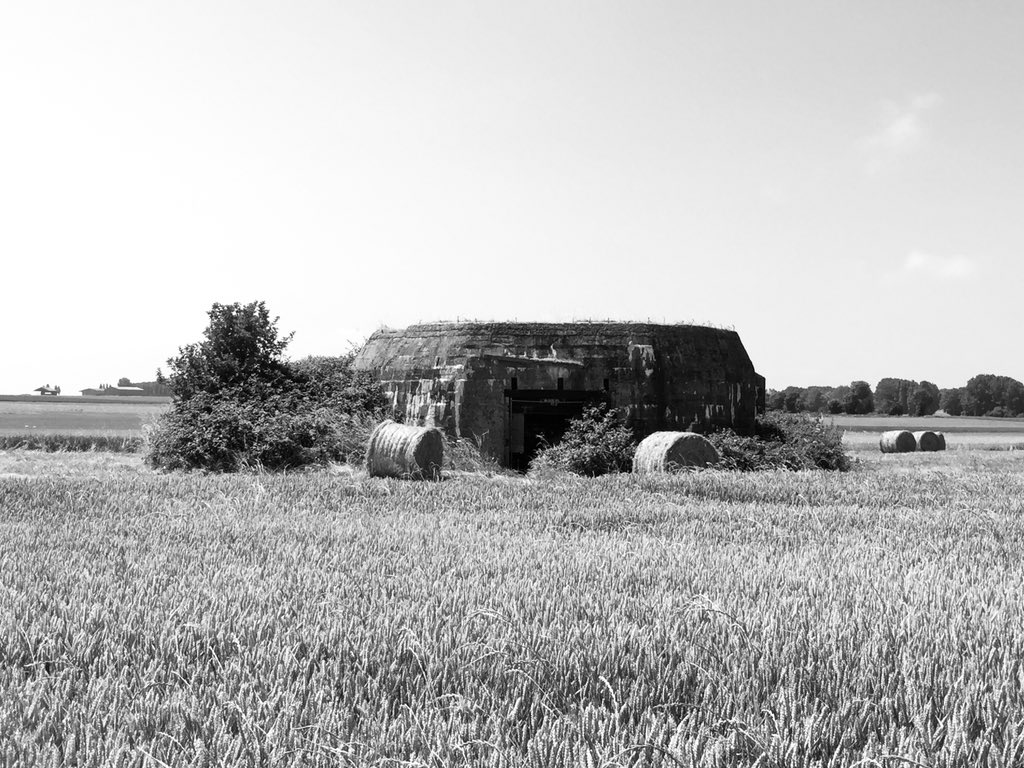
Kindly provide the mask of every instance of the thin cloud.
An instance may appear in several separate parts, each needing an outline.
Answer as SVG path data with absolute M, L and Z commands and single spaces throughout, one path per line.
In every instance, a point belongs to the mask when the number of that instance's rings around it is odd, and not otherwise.
M 960 280 L 973 277 L 977 272 L 977 265 L 967 257 L 958 255 L 950 256 L 941 256 L 913 250 L 908 256 L 904 264 L 903 273 L 909 276 L 930 278 L 944 280 Z
M 926 114 L 941 103 L 941 97 L 935 93 L 916 95 L 908 103 L 900 105 L 889 103 L 884 108 L 885 115 L 878 130 L 866 137 L 861 143 L 867 159 L 867 169 L 869 173 L 877 173 L 892 163 L 899 157 L 917 150 L 925 142 L 927 135 Z

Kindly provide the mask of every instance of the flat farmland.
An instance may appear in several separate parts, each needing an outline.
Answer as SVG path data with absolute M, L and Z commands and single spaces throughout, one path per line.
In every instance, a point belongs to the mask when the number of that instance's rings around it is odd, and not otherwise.
M 461 474 L 433 484 L 371 479 L 357 471 L 222 475 L 156 473 L 145 468 L 139 455 L 0 452 L 0 764 L 15 766 L 493 766 L 501 768 L 740 766 L 867 768 L 1024 765 L 1024 453 L 967 451 L 863 457 L 851 473 L 704 471 L 669 477 L 532 477 Z
M 97 402 L 98 398 L 90 399 L 69 397 L 48 399 L 36 398 L 6 398 L 0 398 L 0 435 L 37 435 L 50 434 L 73 435 L 99 435 L 131 437 L 140 435 L 145 424 L 152 422 L 169 407 L 169 401 L 146 397 L 145 402 L 118 400 L 111 402 Z
M 837 415 L 824 418 L 844 430 L 844 443 L 852 450 L 877 450 L 880 433 L 891 430 L 921 431 L 926 430 L 945 433 L 948 450 L 1024 450 L 1024 419 L 937 416 L 923 417 L 904 417 L 871 415 L 861 416 Z
M 862 416 L 852 415 L 837 415 L 824 417 L 829 421 L 847 431 L 857 431 L 880 432 L 896 429 L 941 431 L 948 434 L 953 432 L 996 433 L 1013 433 L 1024 434 L 1024 419 L 1011 418 L 934 416 L 921 417 L 901 416 L 884 416 L 871 414 Z

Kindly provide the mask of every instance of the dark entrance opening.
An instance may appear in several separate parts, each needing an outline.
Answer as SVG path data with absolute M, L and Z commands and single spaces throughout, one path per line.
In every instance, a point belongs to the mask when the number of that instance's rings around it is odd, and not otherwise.
M 572 390 L 526 390 L 517 389 L 504 391 L 508 404 L 508 432 L 506 436 L 507 466 L 521 472 L 525 472 L 534 456 L 543 448 L 558 442 L 564 434 L 571 420 L 580 416 L 587 405 L 607 401 L 607 393 L 600 391 Z

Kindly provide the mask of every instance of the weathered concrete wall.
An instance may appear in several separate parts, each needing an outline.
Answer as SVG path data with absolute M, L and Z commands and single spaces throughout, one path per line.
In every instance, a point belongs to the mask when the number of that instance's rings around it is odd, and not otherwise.
M 491 455 L 502 456 L 507 428 L 506 392 L 514 379 L 519 390 L 558 390 L 560 378 L 564 390 L 607 391 L 609 402 L 625 410 L 630 422 L 641 436 L 657 430 L 684 429 L 695 421 L 705 427 L 730 426 L 740 432 L 752 432 L 759 396 L 763 399 L 764 379 L 757 375 L 738 335 L 733 331 L 686 325 L 617 324 L 440 323 L 376 332 L 356 356 L 355 367 L 376 372 L 391 396 L 396 412 L 412 423 L 441 427 L 452 434 L 479 439 Z

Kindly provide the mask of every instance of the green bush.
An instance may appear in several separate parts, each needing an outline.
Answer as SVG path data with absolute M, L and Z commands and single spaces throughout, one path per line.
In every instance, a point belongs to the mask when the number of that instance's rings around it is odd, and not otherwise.
M 168 382 L 177 397 L 170 411 L 163 416 L 149 436 L 147 464 L 164 469 L 205 469 L 215 471 L 236 471 L 247 468 L 288 469 L 334 461 L 360 461 L 372 423 L 382 415 L 387 401 L 378 384 L 366 375 L 351 370 L 351 356 L 335 358 L 317 357 L 290 363 L 282 357 L 290 337 L 278 338 L 276 324 L 260 301 L 246 306 L 213 304 L 205 341 L 182 348 L 178 357 L 167 360 L 172 372 Z
M 324 406 L 343 414 L 356 415 L 365 413 L 381 418 L 387 415 L 389 404 L 387 398 L 375 376 L 368 372 L 352 370 L 353 353 L 339 357 L 313 356 L 302 359 L 289 365 L 300 395 L 309 403 Z
M 308 408 L 300 405 L 301 399 L 278 394 L 261 400 L 239 400 L 226 393 L 219 396 L 203 395 L 180 402 L 164 417 L 150 436 L 147 461 L 151 466 L 167 469 L 203 469 L 226 472 L 252 468 L 273 469 L 288 469 L 334 461 L 360 461 L 373 419 L 357 414 L 345 414 L 324 406 Z
M 851 462 L 842 445 L 842 431 L 837 427 L 818 418 L 794 414 L 770 412 L 758 418 L 756 436 L 739 436 L 731 430 L 720 431 L 707 436 L 722 455 L 721 468 L 748 471 L 771 469 L 799 470 L 816 469 L 847 471 Z
M 616 472 L 630 471 L 636 447 L 632 430 L 626 426 L 618 411 L 609 408 L 604 403 L 586 408 L 580 418 L 571 421 L 567 430 L 559 442 L 540 451 L 530 464 L 530 471 L 550 469 L 565 471 L 580 475 L 595 476 Z
M 842 445 L 842 430 L 818 417 L 777 412 L 770 412 L 758 418 L 755 436 L 743 436 L 727 429 L 706 435 L 723 456 L 719 468 L 746 471 L 779 469 L 792 470 L 816 469 L 846 471 L 850 468 L 850 460 Z M 581 418 L 572 421 L 561 441 L 541 451 L 530 464 L 530 472 L 556 470 L 591 476 L 631 470 L 636 446 L 632 431 L 626 426 L 618 412 L 603 405 L 587 408 Z

